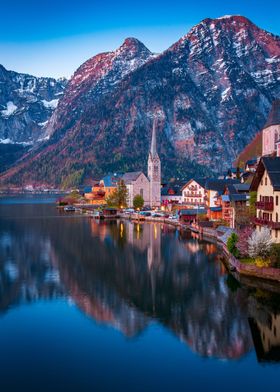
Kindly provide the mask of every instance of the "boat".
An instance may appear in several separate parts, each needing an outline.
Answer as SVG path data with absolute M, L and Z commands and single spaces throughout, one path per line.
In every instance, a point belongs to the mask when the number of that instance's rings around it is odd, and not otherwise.
M 119 218 L 119 214 L 117 209 L 113 208 L 105 208 L 101 210 L 99 210 L 94 212 L 93 217 L 96 219 L 114 219 Z

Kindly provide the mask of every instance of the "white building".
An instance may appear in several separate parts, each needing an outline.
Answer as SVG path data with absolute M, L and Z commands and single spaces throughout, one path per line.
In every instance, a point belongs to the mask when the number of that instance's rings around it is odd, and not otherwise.
M 192 179 L 185 184 L 182 188 L 182 203 L 190 208 L 205 208 L 206 204 L 207 191 L 205 187 L 206 179 L 202 178 L 204 179 Z
M 144 200 L 144 205 L 149 205 L 150 203 L 150 183 L 149 181 L 143 172 L 139 171 L 137 172 L 129 172 L 124 174 L 122 178 L 127 188 L 128 192 L 128 199 L 127 201 L 128 207 L 133 207 L 133 200 L 136 195 L 141 195 Z

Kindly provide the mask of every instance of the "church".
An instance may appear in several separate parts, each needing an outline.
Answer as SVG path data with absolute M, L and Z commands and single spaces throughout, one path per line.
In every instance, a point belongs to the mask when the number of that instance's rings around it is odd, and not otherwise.
M 129 172 L 124 174 L 122 178 L 125 183 L 128 190 L 128 206 L 133 208 L 133 200 L 135 196 L 139 194 L 143 197 L 145 206 L 149 206 L 153 208 L 160 207 L 161 205 L 161 162 L 159 156 L 157 152 L 156 133 L 156 120 L 154 120 L 153 125 L 152 136 L 148 158 L 148 177 L 146 177 L 144 173 L 140 171 L 136 172 Z
M 280 99 L 278 99 L 273 102 L 271 110 L 269 114 L 268 119 L 262 131 L 262 156 L 274 156 L 272 155 L 280 156 Z

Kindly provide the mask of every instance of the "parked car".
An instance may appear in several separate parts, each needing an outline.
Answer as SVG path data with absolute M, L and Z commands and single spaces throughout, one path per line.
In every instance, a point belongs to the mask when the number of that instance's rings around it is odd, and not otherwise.
M 151 212 L 147 211 L 141 211 L 140 214 L 141 215 L 146 217 L 151 216 Z
M 76 210 L 74 206 L 65 206 L 64 209 L 65 212 L 74 212 Z
M 126 208 L 128 209 L 124 209 L 124 213 L 127 214 L 129 214 L 134 213 L 134 209 L 130 208 Z

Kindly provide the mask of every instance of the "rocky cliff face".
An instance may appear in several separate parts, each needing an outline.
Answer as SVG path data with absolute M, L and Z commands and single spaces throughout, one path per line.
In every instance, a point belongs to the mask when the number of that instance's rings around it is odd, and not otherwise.
M 57 80 L 50 78 L 41 78 L 6 70 L 3 66 L 0 65 L 0 143 L 5 144 L 16 144 L 31 145 L 36 141 L 40 139 L 44 133 L 43 129 L 57 105 L 59 99 L 63 94 L 66 83 L 66 79 Z
M 166 51 L 159 55 L 154 55 L 141 43 L 135 39 L 127 39 L 121 47 L 114 52 L 100 54 L 87 61 L 75 73 L 47 126 L 45 136 L 50 139 L 34 150 L 16 167 L 2 177 L 5 182 L 61 183 L 67 176 L 95 176 L 111 170 L 145 169 L 153 119 L 156 114 L 159 118 L 158 127 L 159 154 L 162 160 L 164 174 L 168 176 L 176 174 L 187 176 L 204 173 L 209 169 L 215 171 L 222 170 L 229 165 L 263 125 L 273 100 L 280 95 L 280 38 L 260 29 L 243 16 L 228 16 L 217 19 L 205 19 Z

